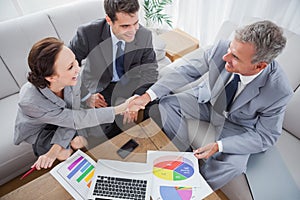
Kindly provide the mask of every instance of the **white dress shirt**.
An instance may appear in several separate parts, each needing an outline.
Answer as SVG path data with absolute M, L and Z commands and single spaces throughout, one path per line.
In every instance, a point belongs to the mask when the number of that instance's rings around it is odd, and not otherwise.
M 116 82 L 120 80 L 120 78 L 117 73 L 115 64 L 116 56 L 117 48 L 118 48 L 117 44 L 120 40 L 122 43 L 121 47 L 124 52 L 125 46 L 125 41 L 121 40 L 118 39 L 113 33 L 111 27 L 110 28 L 110 29 L 112 41 L 113 59 L 113 73 L 112 82 Z

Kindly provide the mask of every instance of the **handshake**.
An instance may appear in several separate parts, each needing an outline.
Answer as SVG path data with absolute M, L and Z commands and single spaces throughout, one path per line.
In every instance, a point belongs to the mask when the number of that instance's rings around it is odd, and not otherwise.
M 114 106 L 114 110 L 116 115 L 120 114 L 124 116 L 123 121 L 124 125 L 126 123 L 130 123 L 138 120 L 138 111 L 144 109 L 145 109 L 145 107 L 151 100 L 150 96 L 146 93 L 144 93 L 144 94 L 140 96 L 136 95 L 129 98 L 123 103 L 117 106 Z M 107 107 L 107 104 L 103 96 L 99 93 L 98 93 L 90 96 L 90 97 L 87 101 L 88 106 L 91 107 L 101 108 L 102 107 Z
M 138 117 L 138 111 L 142 109 L 145 109 L 145 107 L 151 100 L 150 101 L 150 96 L 146 93 L 140 96 L 136 95 L 131 97 L 124 102 L 124 103 L 119 105 L 115 107 L 115 114 L 121 114 L 124 116 L 123 119 L 123 124 L 132 122 L 137 121 Z M 125 107 L 125 111 L 124 109 Z

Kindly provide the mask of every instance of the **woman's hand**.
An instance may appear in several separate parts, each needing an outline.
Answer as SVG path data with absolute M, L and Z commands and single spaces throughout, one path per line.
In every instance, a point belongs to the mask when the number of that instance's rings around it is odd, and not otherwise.
M 37 170 L 51 168 L 53 164 L 56 159 L 61 160 L 65 160 L 72 154 L 73 150 L 71 149 L 65 149 L 59 145 L 58 144 L 54 144 L 46 154 L 39 156 L 38 160 L 34 163 L 32 167 L 36 167 Z
M 129 108 L 128 107 L 131 102 L 135 100 L 134 99 L 138 98 L 138 95 L 134 95 L 136 96 L 133 96 L 129 98 L 123 103 L 119 105 L 114 107 L 115 111 L 115 114 L 123 114 L 127 112 L 129 112 Z M 133 114 L 133 112 L 137 112 L 138 110 L 146 108 L 145 107 L 140 105 L 136 107 L 136 110 L 132 111 L 134 110 L 130 110 Z
M 92 94 L 86 101 L 87 105 L 92 108 L 108 107 L 107 106 L 107 102 L 105 100 L 104 96 L 99 93 L 95 93 L 97 94 Z

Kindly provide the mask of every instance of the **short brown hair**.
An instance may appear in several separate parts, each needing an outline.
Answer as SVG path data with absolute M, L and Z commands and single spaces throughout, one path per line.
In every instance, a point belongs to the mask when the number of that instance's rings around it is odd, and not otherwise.
M 106 13 L 113 23 L 117 20 L 116 15 L 116 13 L 121 12 L 123 12 L 129 14 L 133 14 L 139 11 L 139 4 L 138 0 L 105 0 L 104 3 L 104 8 Z

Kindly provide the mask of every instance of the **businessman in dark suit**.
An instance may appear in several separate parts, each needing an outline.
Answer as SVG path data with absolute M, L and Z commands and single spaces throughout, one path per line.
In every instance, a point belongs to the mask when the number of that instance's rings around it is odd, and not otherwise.
M 99 19 L 83 25 L 79 27 L 75 36 L 70 42 L 69 47 L 74 53 L 81 66 L 83 65 L 82 60 L 87 59 L 82 71 L 82 100 L 90 107 L 104 107 L 113 105 L 122 99 L 126 99 L 131 96 L 143 94 L 158 78 L 156 55 L 153 49 L 151 32 L 139 24 L 139 20 L 138 16 L 139 6 L 138 0 L 127 1 L 125 0 L 104 0 L 104 6 L 106 14 L 105 19 Z M 137 119 L 137 112 L 124 115 L 123 121 L 131 122 Z M 147 111 L 148 105 L 145 112 L 147 117 Z M 119 127 L 122 123 L 118 122 Z

